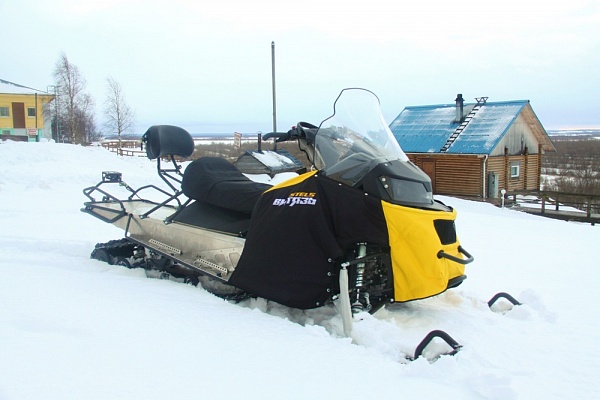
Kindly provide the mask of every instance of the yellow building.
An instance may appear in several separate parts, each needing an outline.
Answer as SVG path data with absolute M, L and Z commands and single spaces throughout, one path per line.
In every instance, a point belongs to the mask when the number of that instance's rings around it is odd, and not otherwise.
M 54 95 L 1 79 L 0 80 L 0 140 L 8 139 L 22 141 L 39 141 L 43 138 L 52 139 L 51 126 L 51 118 L 49 112 L 43 113 L 47 106 L 55 97 Z

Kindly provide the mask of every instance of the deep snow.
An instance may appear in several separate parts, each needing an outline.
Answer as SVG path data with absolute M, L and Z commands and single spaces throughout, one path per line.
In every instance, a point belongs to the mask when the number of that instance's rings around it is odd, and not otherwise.
M 459 287 L 431 299 L 395 305 L 374 315 L 361 315 L 354 325 L 354 343 L 341 335 L 341 319 L 329 308 L 301 312 L 258 300 L 232 305 L 199 288 L 170 281 L 145 278 L 144 271 L 112 266 L 88 258 L 95 243 L 122 237 L 122 231 L 79 211 L 85 199 L 81 190 L 98 182 L 103 170 L 118 170 L 132 187 L 159 181 L 154 163 L 144 158 L 119 157 L 103 149 L 62 144 L 2 142 L 0 150 L 0 399 L 284 399 L 361 398 L 494 399 L 600 399 L 600 363 L 595 350 L 600 340 L 596 295 L 600 274 L 596 255 L 600 238 L 600 229 L 594 226 L 546 219 L 488 205 L 447 197 L 440 199 L 458 210 L 457 228 L 460 240 L 476 261 L 467 267 L 468 279 Z M 403 362 L 427 332 L 443 328 L 465 347 L 455 356 L 444 356 L 432 363 L 423 358 L 410 363 Z M 497 291 L 508 291 L 525 304 L 510 310 L 500 303 L 500 313 L 488 310 L 486 301 Z M 444 349 L 443 343 L 434 343 L 432 349 Z

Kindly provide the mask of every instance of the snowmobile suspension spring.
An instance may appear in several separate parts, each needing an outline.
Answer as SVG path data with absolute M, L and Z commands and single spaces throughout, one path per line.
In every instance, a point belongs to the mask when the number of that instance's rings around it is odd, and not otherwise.
M 355 286 L 358 288 L 362 287 L 364 282 L 365 262 L 361 262 L 357 264 L 356 273 L 356 277 Z M 365 243 L 360 243 L 358 249 L 358 254 L 357 258 L 361 258 L 365 257 L 367 248 Z
M 365 262 L 359 262 L 356 267 L 355 294 L 356 298 L 352 304 L 352 309 L 353 313 L 357 313 L 363 310 L 364 306 L 361 300 L 361 295 L 368 295 L 368 293 L 361 294 L 361 289 L 363 286 L 364 282 Z M 365 243 L 360 243 L 358 246 L 358 251 L 357 258 L 361 258 L 365 257 L 367 248 Z M 368 300 L 368 296 L 366 299 Z

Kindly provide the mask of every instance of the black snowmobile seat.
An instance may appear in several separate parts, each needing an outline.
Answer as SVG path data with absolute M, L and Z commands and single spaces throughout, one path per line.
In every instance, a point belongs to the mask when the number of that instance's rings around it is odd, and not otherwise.
M 227 233 L 241 237 L 245 237 L 249 229 L 251 219 L 250 215 L 215 206 L 202 201 L 195 201 L 183 209 L 176 215 L 173 221 L 204 228 L 214 231 Z
M 244 214 L 250 215 L 260 195 L 271 187 L 271 185 L 252 181 L 227 160 L 216 157 L 203 157 L 195 160 L 187 166 L 184 172 L 181 187 L 184 194 L 189 198 Z
M 185 158 L 189 157 L 194 151 L 194 142 L 190 134 L 184 129 L 180 127 L 169 125 L 156 125 L 149 128 L 143 136 L 142 140 L 146 145 L 146 153 L 148 158 L 152 160 L 165 156 L 179 156 Z

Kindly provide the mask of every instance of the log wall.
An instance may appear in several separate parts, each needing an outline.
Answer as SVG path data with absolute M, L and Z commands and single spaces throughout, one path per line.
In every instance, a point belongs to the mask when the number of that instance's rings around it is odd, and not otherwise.
M 428 154 L 408 154 L 410 160 L 418 166 L 423 169 L 423 162 L 435 162 L 435 175 L 432 179 L 434 190 L 434 194 L 472 196 L 481 196 L 482 192 L 482 163 L 483 159 L 476 155 L 450 155 Z
M 407 154 L 410 160 L 420 168 L 427 172 L 432 180 L 434 194 L 481 197 L 486 198 L 489 185 L 488 175 L 491 171 L 498 175 L 498 190 L 504 189 L 508 191 L 523 190 L 538 190 L 540 185 L 541 163 L 540 154 L 503 155 L 486 158 L 481 155 L 426 154 L 420 153 Z M 512 163 L 519 163 L 519 177 L 510 177 L 510 168 Z M 484 172 L 486 176 L 484 188 Z M 427 164 L 425 169 L 423 163 Z

